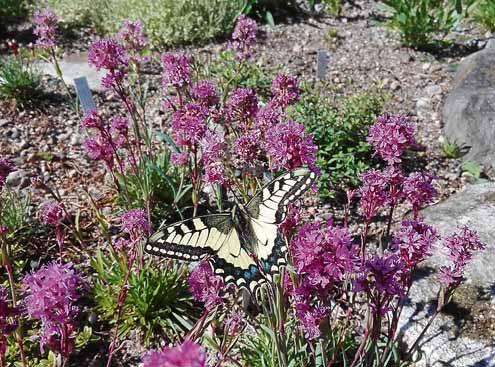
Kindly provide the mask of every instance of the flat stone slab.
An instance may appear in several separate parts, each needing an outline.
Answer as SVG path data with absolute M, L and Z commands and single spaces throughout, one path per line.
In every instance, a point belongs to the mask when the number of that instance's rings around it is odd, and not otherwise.
M 103 71 L 98 71 L 93 67 L 89 66 L 87 60 L 87 53 L 79 53 L 70 55 L 59 61 L 59 63 L 65 82 L 69 85 L 74 85 L 74 79 L 82 77 L 86 77 L 90 88 L 95 91 L 101 91 L 101 81 L 105 74 Z M 42 73 L 57 77 L 54 66 L 51 63 L 43 62 L 36 65 Z
M 421 212 L 426 222 L 436 227 L 442 236 L 453 233 L 458 226 L 467 225 L 472 229 L 476 230 L 487 247 L 485 251 L 476 254 L 466 270 L 466 282 L 458 289 L 453 300 L 435 320 L 421 343 L 421 349 L 424 354 L 422 360 L 417 363 L 417 367 L 442 367 L 446 366 L 461 367 L 495 367 L 495 182 L 468 186 L 465 190 L 454 195 L 442 203 L 427 208 Z M 416 281 L 410 291 L 409 301 L 402 314 L 400 332 L 406 344 L 411 345 L 427 323 L 436 306 L 437 292 L 441 286 L 437 278 L 437 268 L 450 262 L 439 243 L 433 255 L 418 272 Z

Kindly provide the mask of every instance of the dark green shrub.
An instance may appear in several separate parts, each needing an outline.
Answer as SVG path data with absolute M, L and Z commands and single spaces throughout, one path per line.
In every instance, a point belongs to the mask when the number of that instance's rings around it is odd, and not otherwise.
M 27 16 L 28 12 L 28 1 L 22 0 L 0 0 L 0 30 L 5 28 L 8 24 L 18 19 L 21 19 Z
M 475 7 L 473 16 L 475 21 L 485 28 L 492 32 L 495 32 L 495 3 L 491 0 L 483 0 Z
M 42 93 L 40 86 L 41 79 L 41 75 L 33 66 L 29 59 L 24 58 L 21 56 L 11 56 L 0 60 L 0 98 L 13 99 L 22 104 L 23 103 L 32 101 L 38 98 Z
M 437 42 L 443 40 L 448 33 L 462 18 L 462 0 L 383 0 L 380 5 L 381 9 L 392 15 L 386 22 L 389 27 L 400 32 L 401 39 L 404 45 L 419 49 L 427 49 L 432 47 Z
M 124 19 L 141 20 L 144 26 L 146 33 L 153 45 L 171 45 L 175 44 L 205 41 L 230 32 L 238 15 L 242 13 L 245 5 L 245 0 L 109 0 L 105 1 L 91 0 L 46 0 L 47 4 L 59 14 L 63 22 L 75 24 L 90 23 L 103 32 L 111 34 L 119 29 Z
M 186 265 L 171 261 L 165 266 L 159 268 L 151 262 L 145 262 L 140 272 L 131 271 L 128 282 L 129 287 L 122 314 L 122 320 L 119 325 L 119 335 L 127 335 L 129 331 L 137 329 L 141 332 L 145 340 L 149 341 L 153 336 L 165 336 L 170 340 L 175 340 L 177 336 L 190 329 L 194 323 L 193 318 L 199 313 L 195 310 L 193 300 L 188 290 L 188 285 L 187 281 L 188 269 Z M 127 270 L 127 266 L 116 254 L 106 256 L 99 250 L 91 262 L 93 268 L 97 275 L 93 291 L 95 303 L 95 310 L 103 321 L 114 322 L 119 292 L 124 280 Z
M 386 96 L 377 92 L 367 92 L 343 99 L 335 104 L 328 99 L 317 94 L 313 94 L 306 91 L 302 96 L 300 103 L 296 105 L 291 114 L 296 120 L 304 123 L 308 132 L 313 134 L 315 143 L 319 146 L 317 162 L 322 171 L 319 183 L 321 197 L 327 199 L 334 197 L 336 192 L 342 192 L 347 186 L 357 186 L 359 182 L 359 174 L 374 165 L 371 147 L 366 141 L 369 127 L 382 112 Z

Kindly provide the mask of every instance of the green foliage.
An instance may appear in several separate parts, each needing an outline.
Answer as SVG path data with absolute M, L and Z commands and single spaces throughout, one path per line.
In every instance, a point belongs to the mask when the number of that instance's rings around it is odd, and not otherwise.
M 119 29 L 124 19 L 141 20 L 144 26 L 146 33 L 153 45 L 171 45 L 175 44 L 205 41 L 230 32 L 238 15 L 242 12 L 245 5 L 245 0 L 108 0 L 104 1 L 94 0 L 46 0 L 47 4 L 60 14 L 64 22 L 74 24 L 89 23 L 105 33 L 112 33 Z
M 146 208 L 148 199 L 153 201 L 152 218 L 161 221 L 165 220 L 170 213 L 176 210 L 183 209 L 191 200 L 191 186 L 184 183 L 184 178 L 180 177 L 176 169 L 170 166 L 170 150 L 157 151 L 153 156 L 144 158 L 144 161 L 138 163 L 136 171 L 130 170 L 124 176 L 117 174 L 118 183 L 121 189 L 117 200 L 123 207 Z
M 241 87 L 253 89 L 260 96 L 266 98 L 270 96 L 270 89 L 272 80 L 276 70 L 271 70 L 263 67 L 263 61 L 254 62 L 250 60 L 247 62 L 240 62 L 235 59 L 235 55 L 232 51 L 228 50 L 219 53 L 212 58 L 197 60 L 196 65 L 201 78 L 215 79 L 220 89 L 224 93 L 223 98 L 227 96 L 228 92 L 237 87 Z
M 462 18 L 463 11 L 462 0 L 383 0 L 380 5 L 381 9 L 392 15 L 386 23 L 390 27 L 400 32 L 402 42 L 407 46 L 419 49 L 426 49 L 430 48 L 440 41 L 443 40 L 448 33 Z
M 42 93 L 40 86 L 41 78 L 40 74 L 34 67 L 29 59 L 21 56 L 9 56 L 0 61 L 0 98 L 13 99 L 20 103 L 24 103 L 33 101 L 40 97 Z
M 446 137 L 441 137 L 440 141 L 443 153 L 446 158 L 454 158 L 454 159 L 458 158 L 462 156 L 462 152 L 461 147 L 454 142 L 449 141 Z
M 121 336 L 127 335 L 132 329 L 141 331 L 146 341 L 150 341 L 153 335 L 164 335 L 172 340 L 176 340 L 179 336 L 192 327 L 195 317 L 198 313 L 194 306 L 193 300 L 188 291 L 187 277 L 188 271 L 186 266 L 171 261 L 164 267 L 158 268 L 153 262 L 144 262 L 141 269 L 130 273 L 128 292 L 123 309 L 119 330 Z M 127 269 L 126 262 L 118 255 L 114 253 L 110 256 L 106 256 L 99 250 L 90 263 L 97 274 L 93 291 L 96 310 L 103 320 L 114 323 L 117 308 L 119 291 L 123 283 Z
M 383 105 L 387 97 L 380 92 L 366 92 L 343 99 L 335 105 L 328 99 L 319 95 L 308 92 L 306 87 L 300 102 L 290 114 L 297 120 L 304 123 L 308 132 L 313 134 L 315 142 L 319 148 L 317 159 L 317 163 L 321 169 L 321 176 L 319 181 L 321 197 L 327 199 L 334 197 L 336 191 L 342 191 L 349 186 L 357 186 L 359 182 L 359 174 L 374 165 L 371 147 L 366 141 L 369 127 L 383 111 Z
M 495 32 L 495 3 L 491 0 L 483 0 L 476 5 L 473 12 L 473 17 L 475 21 L 485 28 L 492 32 Z
M 0 29 L 3 29 L 6 25 L 15 20 L 27 16 L 28 12 L 28 1 L 22 0 L 0 0 Z
M 480 183 L 486 181 L 481 177 L 483 173 L 483 167 L 477 163 L 473 161 L 468 160 L 463 163 L 461 167 L 463 172 L 469 176 L 475 181 L 473 182 Z
M 22 196 L 19 194 L 5 189 L 0 196 L 1 213 L 1 218 L 0 222 L 6 226 L 8 230 L 7 239 L 10 240 L 19 240 L 23 238 L 29 227 L 27 222 L 29 205 L 30 205 L 30 196 Z

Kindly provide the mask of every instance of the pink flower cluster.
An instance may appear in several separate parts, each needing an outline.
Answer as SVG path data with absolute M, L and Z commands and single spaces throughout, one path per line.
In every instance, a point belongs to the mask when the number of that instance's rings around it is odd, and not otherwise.
M 254 20 L 242 14 L 238 19 L 232 35 L 232 39 L 230 43 L 230 48 L 234 50 L 236 54 L 236 58 L 239 60 L 246 60 L 250 57 L 252 52 L 251 49 L 256 42 L 257 25 Z
M 464 270 L 468 262 L 472 259 L 474 251 L 485 249 L 486 245 L 481 242 L 477 233 L 465 226 L 460 229 L 460 231 L 449 236 L 444 239 L 444 245 L 449 253 L 449 257 L 452 262 L 452 264 L 448 266 L 442 266 L 440 270 L 440 280 L 450 287 L 458 285 L 462 281 Z
M 117 88 L 123 81 L 128 72 L 129 59 L 125 47 L 115 39 L 108 38 L 97 40 L 91 44 L 88 56 L 88 63 L 93 66 L 98 70 L 102 69 L 106 71 L 106 74 L 102 80 L 102 86 L 105 88 Z
M 11 172 L 15 171 L 15 167 L 8 158 L 2 157 L 0 157 L 0 191 L 1 191 L 6 181 L 7 177 Z
M 161 351 L 149 351 L 143 358 L 143 367 L 208 367 L 206 354 L 202 348 L 197 344 L 186 340 L 183 344 L 173 347 L 166 348 Z
M 201 261 L 192 271 L 189 277 L 189 288 L 193 296 L 196 300 L 205 304 L 205 308 L 210 311 L 223 302 L 223 299 L 219 293 L 224 289 L 224 283 L 221 278 L 214 275 L 211 265 L 206 261 Z
M 123 212 L 120 216 L 121 226 L 122 230 L 130 235 L 132 239 L 138 239 L 150 234 L 152 230 L 151 225 L 149 221 L 145 211 L 140 208 L 135 208 Z
M 412 268 L 432 255 L 432 249 L 439 237 L 435 228 L 425 223 L 421 218 L 410 220 L 404 220 L 401 225 L 400 229 L 394 234 L 393 241 L 393 247 L 395 251 L 397 251 L 407 267 Z
M 36 41 L 36 45 L 42 48 L 48 49 L 52 48 L 56 46 L 56 38 L 58 27 L 58 18 L 55 13 L 52 9 L 47 8 L 40 10 L 36 10 L 33 15 L 33 18 L 35 26 L 33 33 L 39 38 Z
M 172 86 L 176 88 L 183 88 L 191 83 L 191 66 L 190 68 L 191 59 L 187 56 L 183 54 L 179 53 L 164 53 L 162 56 L 163 74 L 162 79 L 164 87 Z
M 145 36 L 143 31 L 141 21 L 136 21 L 124 20 L 121 28 L 117 34 L 117 36 L 125 45 L 128 51 L 132 50 L 134 54 L 138 55 L 140 53 L 148 46 L 148 40 Z
M 7 337 L 13 332 L 14 332 L 18 325 L 16 318 L 20 313 L 18 309 L 13 307 L 9 304 L 8 295 L 8 291 L 2 286 L 0 286 L 0 360 L 4 360 L 3 359 L 6 353 L 8 344 Z
M 386 114 L 379 117 L 375 123 L 369 130 L 369 134 L 368 141 L 374 146 L 375 152 L 390 165 L 396 164 L 401 162 L 401 157 L 405 149 L 409 146 L 417 145 L 414 136 L 416 130 L 415 125 L 412 124 L 406 116 Z
M 45 346 L 67 358 L 74 348 L 76 325 L 76 320 L 79 310 L 75 304 L 85 287 L 84 281 L 76 271 L 71 263 L 64 264 L 53 262 L 24 277 L 23 286 L 27 311 L 29 316 L 42 322 L 42 329 L 40 337 L 40 344 L 42 351 Z
M 101 160 L 105 162 L 109 169 L 114 168 L 115 160 L 119 161 L 118 152 L 120 148 L 128 147 L 130 142 L 129 137 L 128 121 L 126 117 L 118 115 L 112 117 L 109 126 L 104 120 L 101 114 L 97 110 L 92 110 L 84 115 L 81 125 L 81 127 L 94 134 L 84 141 L 84 146 L 89 157 L 94 160 Z M 136 161 L 131 154 L 129 159 Z

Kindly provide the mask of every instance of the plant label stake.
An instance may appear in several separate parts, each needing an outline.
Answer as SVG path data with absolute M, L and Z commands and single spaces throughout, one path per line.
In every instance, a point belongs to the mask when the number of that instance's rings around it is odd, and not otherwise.
M 88 82 L 86 77 L 81 77 L 79 78 L 75 78 L 74 81 L 76 92 L 82 107 L 84 113 L 87 113 L 92 110 L 96 109 L 96 105 L 91 93 L 91 91 L 89 87 Z
M 321 80 L 325 79 L 328 67 L 329 56 L 327 52 L 324 50 L 318 50 L 317 53 L 317 66 L 316 75 L 317 79 Z

